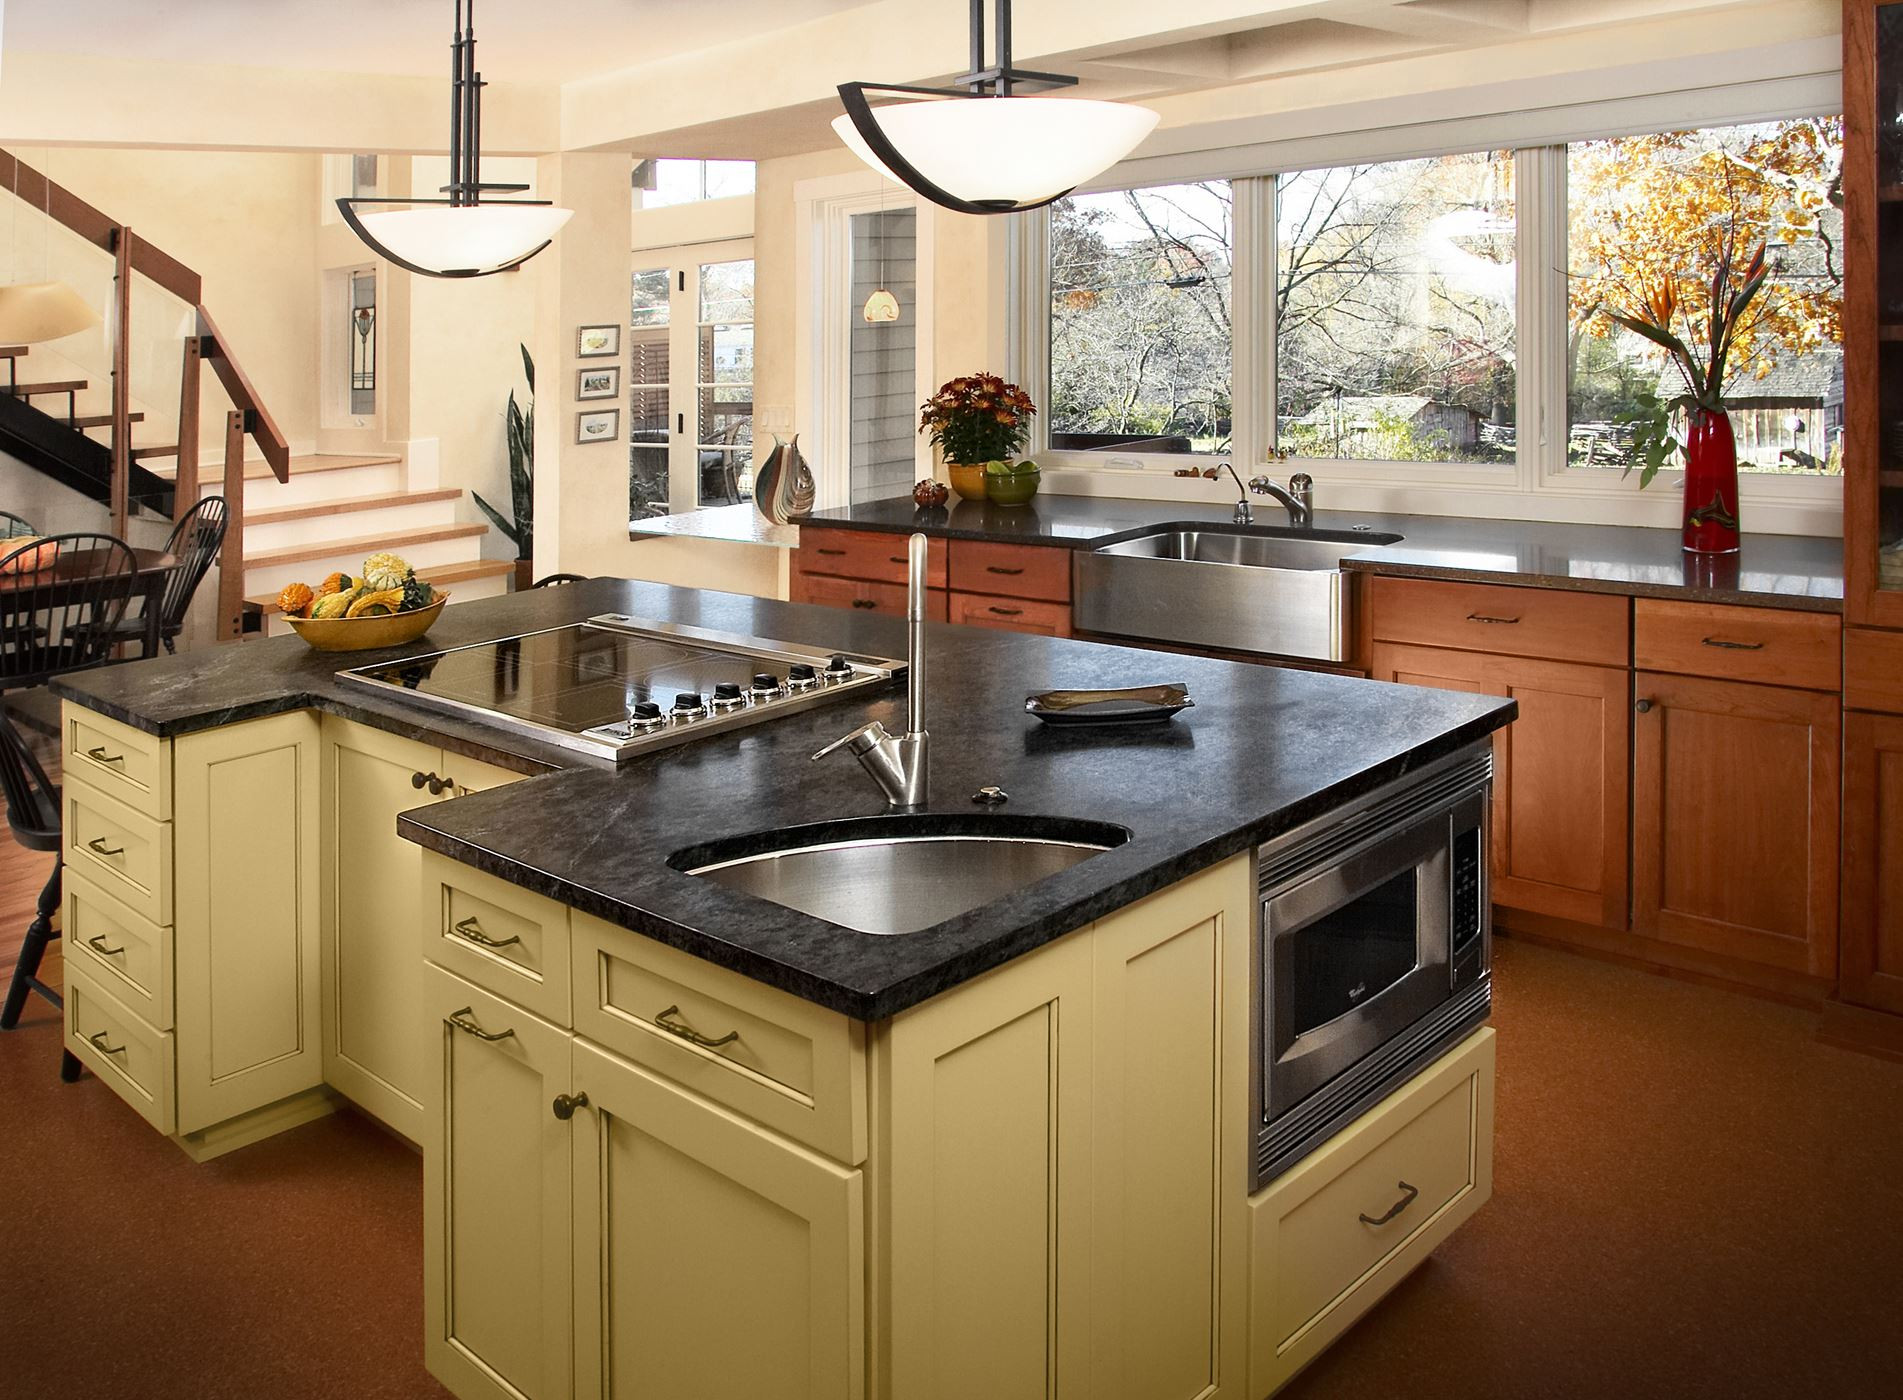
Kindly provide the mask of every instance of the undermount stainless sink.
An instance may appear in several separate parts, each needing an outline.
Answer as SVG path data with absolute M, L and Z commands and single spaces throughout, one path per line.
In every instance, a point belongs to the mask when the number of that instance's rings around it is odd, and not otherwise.
M 763 833 L 677 852 L 668 863 L 678 870 L 869 935 L 902 935 L 928 928 L 1055 875 L 1128 840 L 1125 828 L 1091 822 L 1028 823 L 1006 818 L 988 819 L 980 830 L 946 830 L 944 818 L 878 818 L 824 828 L 832 839 L 815 839 L 815 827 Z
M 1348 659 L 1350 644 L 1342 560 L 1364 551 L 1400 541 L 1401 536 L 1389 533 L 1252 526 L 1169 524 L 1127 535 L 1076 553 L 1074 568 L 1074 619 L 1077 629 L 1104 634 L 1336 662 Z

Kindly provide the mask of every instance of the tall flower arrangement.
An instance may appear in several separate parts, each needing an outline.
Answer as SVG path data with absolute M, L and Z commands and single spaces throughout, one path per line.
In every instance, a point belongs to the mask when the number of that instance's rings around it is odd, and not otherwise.
M 922 407 L 919 432 L 929 432 L 931 442 L 942 449 L 946 463 L 973 466 L 1009 457 L 1023 446 L 1029 435 L 1030 419 L 1037 411 L 1029 395 L 1019 387 L 987 372 L 948 380 Z

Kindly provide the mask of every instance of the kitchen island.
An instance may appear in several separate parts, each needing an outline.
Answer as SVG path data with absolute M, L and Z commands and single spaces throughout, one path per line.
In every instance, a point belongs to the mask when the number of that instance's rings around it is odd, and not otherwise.
M 1269 1394 L 1485 1200 L 1490 1182 L 1491 1035 L 1483 1029 L 1262 1190 L 1249 1181 L 1254 849 L 1482 741 L 1513 716 L 1510 702 L 1047 638 L 929 627 L 932 791 L 918 821 L 945 831 L 1064 835 L 1077 823 L 1110 824 L 1128 837 L 1069 868 L 917 934 L 860 934 L 689 874 L 678 856 L 706 843 L 799 827 L 824 840 L 877 832 L 885 801 L 856 766 L 808 756 L 867 719 L 899 719 L 897 691 L 827 705 L 609 768 L 549 746 L 338 683 L 337 664 L 287 637 L 65 680 L 68 787 L 89 814 L 69 826 L 69 1043 L 103 1079 L 195 1155 L 212 1156 L 321 1110 L 339 1091 L 425 1146 L 430 1366 L 458 1395 L 584 1395 Z M 449 610 L 421 651 L 619 612 L 872 656 L 904 651 L 894 620 L 601 579 Z M 1184 681 L 1198 703 L 1168 726 L 1116 734 L 1047 732 L 1021 713 L 1028 691 Z M 1380 1223 L 1400 1178 L 1423 1205 Z M 996 811 L 971 802 L 988 785 L 1009 795 Z

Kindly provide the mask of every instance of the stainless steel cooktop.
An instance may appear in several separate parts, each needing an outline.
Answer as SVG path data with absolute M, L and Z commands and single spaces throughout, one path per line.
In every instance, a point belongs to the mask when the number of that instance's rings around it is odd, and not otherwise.
M 885 683 L 906 673 L 905 663 L 609 613 L 577 624 L 341 671 L 342 681 L 402 694 L 406 700 L 585 753 L 619 760 L 772 719 Z

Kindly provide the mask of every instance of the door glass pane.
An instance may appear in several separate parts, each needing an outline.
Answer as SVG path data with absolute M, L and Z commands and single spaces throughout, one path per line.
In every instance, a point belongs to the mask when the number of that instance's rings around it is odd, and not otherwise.
M 1293 933 L 1293 1034 L 1298 1037 L 1364 1005 L 1412 971 L 1418 963 L 1417 926 L 1417 868 L 1411 868 Z
M 1884 590 L 1903 590 L 1903 252 L 1903 125 L 1903 21 L 1903 5 L 1880 5 L 1876 18 L 1876 90 L 1880 119 L 1876 124 L 1878 199 L 1876 246 L 1879 336 L 1877 381 L 1879 422 L 1878 507 L 1875 533 L 1878 546 L 1877 585 Z
M 376 413 L 376 276 L 374 270 L 351 272 L 348 279 L 350 340 L 349 389 L 350 413 L 354 416 L 367 416 Z
M 850 324 L 850 487 L 852 503 L 903 495 L 914 481 L 916 464 L 916 211 L 908 208 L 852 216 L 851 225 L 851 272 L 848 304 L 839 310 Z M 868 297 L 880 287 L 892 293 L 899 306 L 897 320 L 868 323 L 862 312 Z
M 701 505 L 734 504 L 751 499 L 753 387 L 753 261 L 748 259 L 701 265 L 696 367 L 695 439 L 698 465 L 698 499 Z
M 628 415 L 630 428 L 630 519 L 668 513 L 669 391 L 669 349 L 670 271 L 662 267 L 633 273 L 630 342 Z

